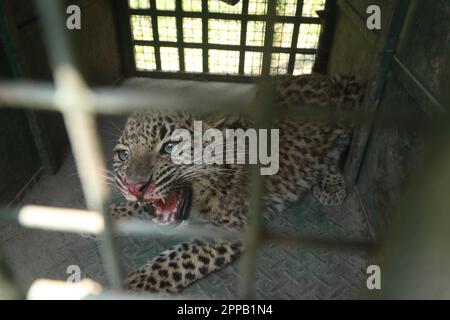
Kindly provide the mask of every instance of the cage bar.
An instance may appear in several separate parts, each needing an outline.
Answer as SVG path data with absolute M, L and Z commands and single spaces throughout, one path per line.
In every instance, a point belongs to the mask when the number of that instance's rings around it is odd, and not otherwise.
M 89 90 L 84 83 L 74 64 L 71 50 L 64 25 L 60 0 L 50 0 L 45 2 L 35 1 L 43 17 L 44 36 L 49 53 L 56 85 L 55 102 L 62 112 L 75 157 L 85 199 L 89 209 L 102 214 L 105 227 L 102 234 L 104 240 L 101 247 L 106 269 L 113 289 L 122 290 L 122 275 L 116 247 L 113 237 L 113 229 L 111 217 L 107 211 L 106 204 L 108 196 L 104 182 L 100 173 L 103 172 L 104 161 L 100 151 L 100 146 L 96 131 L 94 117 L 88 110 L 91 102 L 89 98 Z

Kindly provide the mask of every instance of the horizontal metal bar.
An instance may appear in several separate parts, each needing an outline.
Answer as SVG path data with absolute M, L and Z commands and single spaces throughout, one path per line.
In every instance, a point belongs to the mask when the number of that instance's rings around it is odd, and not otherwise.
M 259 82 L 261 78 L 259 76 L 255 76 L 235 74 L 224 74 L 202 73 L 174 72 L 148 71 L 134 71 L 131 76 L 141 77 L 163 79 L 191 80 L 198 81 L 209 81 L 220 82 L 243 83 L 254 83 Z
M 234 230 L 230 230 L 207 223 L 195 222 L 183 222 L 177 226 L 161 226 L 149 221 L 135 220 L 129 220 L 127 221 L 120 221 L 116 223 L 117 233 L 125 235 L 129 234 L 137 236 L 141 236 L 156 235 L 165 237 L 176 238 L 202 237 L 232 239 L 236 240 L 242 238 L 242 233 Z
M 252 117 L 254 113 L 250 107 L 253 105 L 256 91 L 256 85 L 248 85 L 244 86 L 234 83 L 217 83 L 213 86 L 207 83 L 190 81 L 181 82 L 174 80 L 172 84 L 166 85 L 172 80 L 166 80 L 163 84 L 149 88 L 131 89 L 126 87 L 116 88 L 101 88 L 91 91 L 89 98 L 93 101 L 87 111 L 92 113 L 107 114 L 126 114 L 136 111 L 167 110 L 184 110 L 196 112 L 203 112 L 238 113 Z M 428 126 L 432 123 L 438 125 L 441 120 L 437 117 L 419 118 L 413 115 L 396 112 L 394 107 L 389 112 L 367 111 L 363 110 L 350 113 L 340 112 L 334 108 L 300 107 L 285 110 L 281 113 L 277 112 L 276 117 L 294 117 L 299 118 L 303 121 L 322 121 L 333 123 L 340 121 L 345 121 L 362 126 L 376 124 L 381 127 L 398 127 L 399 125 L 416 127 L 421 126 Z M 0 82 L 0 105 L 23 108 L 61 111 L 61 106 L 55 103 L 55 88 L 51 84 L 28 82 Z
M 264 15 L 257 15 L 249 14 L 244 16 L 243 14 L 210 12 L 193 12 L 181 11 L 181 17 L 198 18 L 214 19 L 235 20 L 240 20 L 244 19 L 258 21 L 266 21 L 268 16 Z M 321 22 L 320 18 L 316 17 L 310 17 L 280 16 L 278 15 L 273 18 L 275 23 L 279 22 L 290 23 L 298 23 L 298 22 L 306 24 L 320 24 Z M 130 9 L 130 14 L 150 16 L 153 11 L 156 16 L 175 17 L 179 14 L 175 11 L 159 10 L 145 9 Z
M 21 207 L 6 207 L 0 208 L 0 217 L 18 222 L 22 227 L 56 231 L 61 232 L 102 234 L 104 226 L 101 214 L 87 210 L 28 205 Z M 124 221 L 115 222 L 116 235 L 150 236 L 154 235 L 167 238 L 182 238 L 203 237 L 213 239 L 217 238 L 238 240 L 243 238 L 244 234 L 238 231 L 221 228 L 205 222 L 184 223 L 175 227 L 158 225 L 152 222 L 134 219 Z M 284 245 L 296 245 L 311 248 L 325 248 L 339 250 L 364 251 L 372 251 L 375 247 L 374 243 L 357 240 L 348 240 L 304 237 L 296 235 L 290 235 L 265 232 L 258 236 L 257 245 L 263 245 L 269 242 Z
M 66 281 L 46 279 L 38 279 L 34 281 L 27 293 L 27 299 L 30 300 L 164 300 L 168 299 L 173 300 L 190 299 L 190 297 L 182 295 L 157 294 L 145 293 L 136 294 L 138 293 L 113 292 L 107 291 L 98 283 L 85 277 L 83 280 L 75 283 L 71 283 Z
M 9 219 L 17 220 L 20 225 L 24 227 L 58 231 L 81 233 L 82 232 L 98 234 L 104 231 L 104 222 L 101 214 L 97 212 L 85 210 L 30 205 L 27 205 L 22 207 L 4 208 L 0 209 L 1 214 L 0 215 Z
M 225 44 L 203 43 L 190 43 L 184 42 L 180 44 L 179 42 L 162 41 L 158 41 L 158 47 L 165 47 L 186 48 L 205 49 L 227 50 L 242 51 L 240 50 L 249 51 L 255 51 L 262 52 L 267 49 L 261 46 L 235 45 Z M 271 53 L 289 53 L 293 52 L 299 54 L 309 54 L 313 55 L 317 53 L 317 49 L 312 49 L 284 47 L 272 47 L 267 48 Z M 155 41 L 133 40 L 134 45 L 155 46 Z
M 126 114 L 134 111 L 157 110 L 222 111 L 232 109 L 238 113 L 251 105 L 254 92 L 254 87 L 230 83 L 217 84 L 213 87 L 206 83 L 194 82 L 181 84 L 174 80 L 173 85 L 148 88 L 103 88 L 91 91 L 86 98 L 91 103 L 77 107 L 91 113 L 110 114 Z M 55 97 L 55 89 L 53 85 L 44 83 L 28 82 L 0 82 L 0 105 L 15 107 L 59 111 L 71 111 L 64 109 L 64 105 L 57 103 Z M 68 108 L 73 107 L 69 104 Z
M 101 234 L 104 230 L 105 226 L 101 214 L 97 212 L 93 211 L 78 209 L 60 208 L 45 206 L 26 205 L 22 207 L 6 207 L 0 208 L 0 217 L 18 222 L 23 227 L 65 232 Z M 183 223 L 177 227 L 163 226 L 157 225 L 149 221 L 136 220 L 120 221 L 115 224 L 116 234 L 131 234 L 139 236 L 155 234 L 159 236 L 188 238 L 186 237 L 205 237 L 214 238 L 221 237 L 225 238 L 236 239 L 240 237 L 240 233 L 232 230 L 229 231 L 209 224 L 197 223 Z

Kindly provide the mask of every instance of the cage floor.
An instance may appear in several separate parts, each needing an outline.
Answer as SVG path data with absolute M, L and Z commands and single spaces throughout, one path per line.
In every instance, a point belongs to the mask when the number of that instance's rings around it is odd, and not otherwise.
M 258 252 L 256 279 L 256 296 L 261 299 L 349 299 L 358 298 L 364 289 L 367 277 L 365 271 L 368 264 L 366 253 L 353 253 L 337 252 L 325 249 L 314 250 L 289 246 L 267 245 Z M 78 235 L 47 231 L 26 229 L 10 222 L 0 221 L 0 244 L 21 288 L 25 291 L 36 278 L 47 278 L 65 280 L 71 275 L 66 272 L 69 266 L 74 265 L 79 267 L 83 277 L 91 278 L 105 285 L 107 281 L 99 250 L 99 240 L 84 238 Z M 352 192 L 341 207 L 329 208 L 321 206 L 312 196 L 308 196 L 282 214 L 267 216 L 266 221 L 270 230 L 286 234 L 343 239 L 370 239 L 370 235 L 365 217 L 360 208 L 358 197 Z M 84 208 L 84 201 L 73 158 L 69 155 L 56 175 L 52 176 L 44 174 L 25 197 L 23 203 L 75 208 Z M 231 266 L 209 276 L 185 290 L 184 294 L 199 298 L 235 298 L 240 289 L 239 284 L 243 283 L 240 273 L 240 259 Z M 130 272 L 175 243 L 156 237 L 135 237 L 121 236 L 118 240 L 121 253 L 121 260 L 126 271 Z M 99 128 L 102 139 L 106 157 L 109 158 L 111 149 L 124 119 L 100 117 Z

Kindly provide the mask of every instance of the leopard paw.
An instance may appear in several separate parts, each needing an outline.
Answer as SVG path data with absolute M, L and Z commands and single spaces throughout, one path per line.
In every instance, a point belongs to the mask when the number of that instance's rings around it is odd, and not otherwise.
M 326 175 L 325 175 L 319 183 L 313 186 L 313 193 L 316 199 L 322 204 L 326 206 L 338 206 L 342 204 L 346 198 L 347 194 L 345 182 L 344 177 L 339 173 L 331 173 Z

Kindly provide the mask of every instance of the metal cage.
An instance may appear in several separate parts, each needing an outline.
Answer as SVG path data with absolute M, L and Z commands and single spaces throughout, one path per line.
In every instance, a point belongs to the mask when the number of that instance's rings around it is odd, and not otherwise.
M 186 88 L 183 100 L 172 93 L 178 90 L 169 88 L 155 92 L 137 93 L 123 88 L 113 89 L 91 89 L 86 86 L 73 61 L 70 45 L 65 32 L 60 0 L 55 0 L 35 1 L 42 14 L 45 38 L 53 69 L 55 84 L 31 82 L 0 82 L 0 104 L 4 106 L 58 111 L 63 115 L 76 161 L 88 210 L 61 209 L 49 207 L 27 206 L 19 208 L 1 208 L 1 216 L 14 219 L 26 227 L 67 232 L 91 232 L 103 235 L 101 251 L 103 256 L 112 291 L 115 295 L 122 294 L 122 273 L 113 235 L 118 232 L 124 232 L 136 234 L 153 234 L 156 230 L 153 225 L 133 222 L 113 224 L 107 210 L 108 194 L 102 177 L 99 170 L 105 166 L 100 150 L 94 118 L 97 113 L 104 114 L 128 113 L 137 110 L 147 110 L 176 107 L 185 110 L 193 110 L 194 106 L 201 105 L 220 112 L 226 107 L 230 112 L 241 111 L 251 106 L 246 105 L 237 97 L 225 97 L 219 104 L 208 101 L 211 94 L 224 95 L 220 92 L 205 94 L 200 85 L 192 85 Z M 258 174 L 251 174 L 252 182 L 257 187 L 252 194 L 249 227 L 245 234 L 240 234 L 247 242 L 248 248 L 244 258 L 243 271 L 245 280 L 242 297 L 250 299 L 253 295 L 253 276 L 256 264 L 255 258 L 258 247 L 267 242 L 275 242 L 293 244 L 306 247 L 324 247 L 334 250 L 363 250 L 368 251 L 374 248 L 372 243 L 361 243 L 342 240 L 315 239 L 301 236 L 295 238 L 264 232 L 261 215 L 262 177 Z M 391 65 L 402 67 L 393 53 L 408 5 L 406 1 L 399 1 L 389 36 L 378 70 L 377 85 L 370 90 L 366 99 L 369 105 L 376 105 L 377 101 Z M 178 237 L 188 237 L 192 234 L 214 236 L 218 230 L 193 225 L 180 231 Z M 252 112 L 258 126 L 266 126 L 270 121 L 269 102 L 258 106 L 258 112 Z M 264 59 L 262 65 L 264 85 L 269 85 L 270 59 Z M 275 24 L 276 9 L 272 2 L 268 2 L 267 23 Z M 293 68 L 292 57 L 301 51 L 289 49 L 289 69 Z M 154 32 L 153 44 L 156 48 L 163 44 Z M 266 32 L 265 43 L 272 43 L 273 32 Z M 179 43 L 174 43 L 181 58 L 183 46 Z M 180 10 L 175 10 L 166 16 L 180 17 Z M 161 60 L 155 55 L 156 69 L 160 68 Z M 114 297 L 110 291 L 104 291 L 102 297 Z M 206 18 L 222 18 L 221 14 L 211 14 Z M 271 53 L 270 49 L 263 52 L 265 56 Z M 151 10 L 150 15 L 155 18 L 156 12 Z M 244 8 L 248 6 L 248 1 L 243 0 Z M 213 48 L 200 46 L 203 51 Z M 148 298 L 162 298 L 148 294 Z M 244 67 L 240 60 L 239 71 Z M 299 31 L 296 26 L 294 34 Z M 14 291 L 11 286 L 11 297 Z M 201 3 L 205 6 L 206 0 Z

